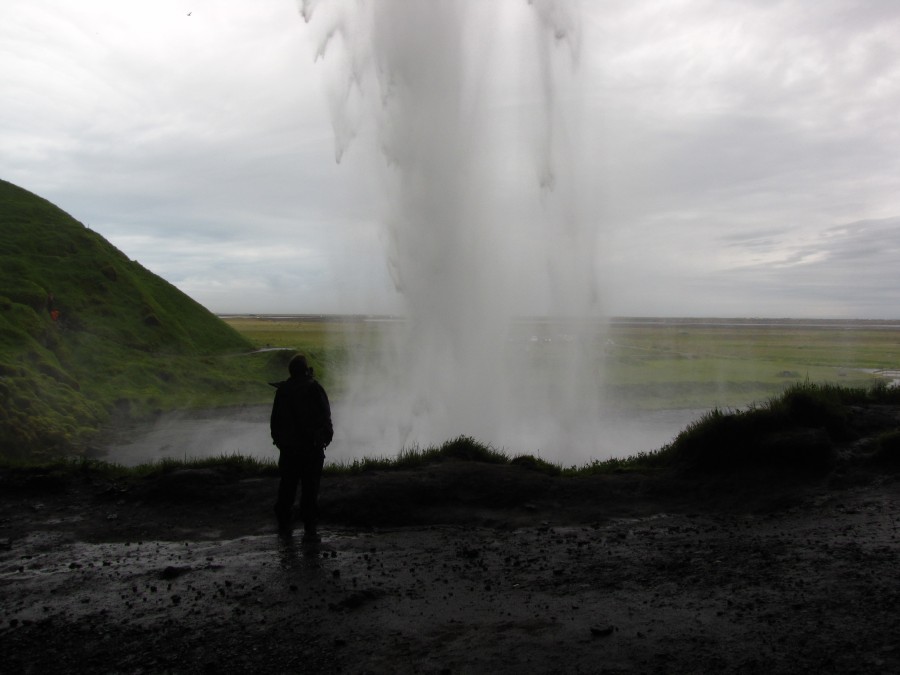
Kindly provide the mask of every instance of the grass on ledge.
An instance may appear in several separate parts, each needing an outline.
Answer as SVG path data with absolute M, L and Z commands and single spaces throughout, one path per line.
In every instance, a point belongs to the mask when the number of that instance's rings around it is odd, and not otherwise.
M 805 382 L 793 385 L 782 394 L 761 405 L 751 406 L 741 411 L 712 410 L 678 434 L 674 440 L 658 451 L 642 458 L 650 466 L 668 466 L 694 471 L 730 471 L 772 469 L 800 472 L 823 471 L 831 467 L 836 459 L 836 443 L 854 441 L 856 433 L 850 424 L 850 407 L 864 405 L 900 405 L 900 388 L 892 388 L 881 382 L 868 389 Z
M 344 462 L 328 464 L 325 468 L 326 474 L 337 475 L 349 475 L 363 473 L 367 471 L 382 470 L 411 469 L 434 463 L 453 459 L 498 464 L 505 464 L 510 462 L 509 456 L 488 444 L 484 444 L 468 436 L 459 436 L 440 445 L 421 449 L 417 446 L 412 448 L 405 448 L 394 458 L 365 458 Z

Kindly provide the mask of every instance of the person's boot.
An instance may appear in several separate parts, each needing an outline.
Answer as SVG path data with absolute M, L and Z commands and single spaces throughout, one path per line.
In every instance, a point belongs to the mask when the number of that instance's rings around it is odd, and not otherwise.
M 282 536 L 290 536 L 293 530 L 292 523 L 291 514 L 289 510 L 285 510 L 276 505 L 274 509 L 278 525 L 278 533 Z

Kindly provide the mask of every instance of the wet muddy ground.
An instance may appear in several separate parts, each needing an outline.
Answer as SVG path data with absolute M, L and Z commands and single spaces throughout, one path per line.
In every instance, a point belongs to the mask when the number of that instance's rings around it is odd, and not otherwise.
M 698 481 L 664 475 L 614 475 L 581 479 L 553 478 L 520 467 L 451 462 L 416 470 L 327 479 L 323 489 L 323 543 L 311 547 L 276 535 L 270 512 L 275 476 L 236 476 L 214 470 L 188 470 L 118 485 L 88 474 L 63 477 L 17 473 L 2 475 L 0 505 L 0 659 L 5 673 L 125 672 L 556 673 L 747 673 L 900 673 L 900 564 L 900 475 L 889 472 L 853 471 L 796 482 L 766 478 Z

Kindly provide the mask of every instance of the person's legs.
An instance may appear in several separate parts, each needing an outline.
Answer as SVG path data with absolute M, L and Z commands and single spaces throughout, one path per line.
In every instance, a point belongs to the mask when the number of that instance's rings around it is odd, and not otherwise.
M 281 451 L 279 458 L 280 479 L 277 498 L 274 510 L 278 521 L 279 531 L 284 534 L 290 533 L 292 529 L 292 521 L 293 507 L 301 474 L 301 469 L 298 452 Z
M 300 504 L 301 508 L 301 518 L 303 519 L 305 536 L 311 539 L 317 538 L 318 511 L 317 503 L 321 477 L 324 461 L 324 453 L 320 451 L 311 451 L 304 458 L 300 474 L 301 492 Z

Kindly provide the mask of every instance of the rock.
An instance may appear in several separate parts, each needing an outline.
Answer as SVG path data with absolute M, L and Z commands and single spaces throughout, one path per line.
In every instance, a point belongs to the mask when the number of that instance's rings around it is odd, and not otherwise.
M 604 627 L 599 627 L 595 626 L 590 628 L 591 635 L 597 637 L 604 637 L 611 636 L 615 629 L 615 627 L 611 625 Z
M 182 567 L 168 566 L 160 573 L 160 578 L 167 580 L 176 578 L 185 574 L 193 569 L 189 566 Z

